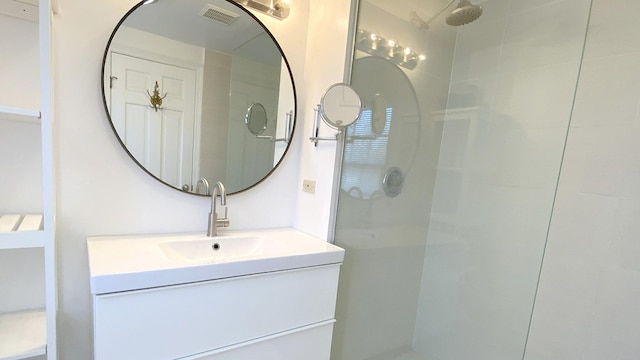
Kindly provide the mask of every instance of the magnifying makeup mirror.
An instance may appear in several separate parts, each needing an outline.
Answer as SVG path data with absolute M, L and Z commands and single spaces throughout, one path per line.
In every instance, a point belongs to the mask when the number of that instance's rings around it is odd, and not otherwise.
M 321 99 L 320 104 L 315 108 L 316 115 L 314 118 L 314 129 L 310 140 L 317 146 L 318 141 L 323 140 L 336 140 L 343 130 L 354 123 L 359 119 L 362 112 L 362 103 L 360 97 L 353 88 L 346 84 L 339 83 L 331 86 L 327 89 Z M 338 130 L 334 137 L 318 137 L 320 124 L 319 117 L 330 127 Z
M 274 135 L 263 135 L 267 129 L 269 121 L 268 122 L 267 112 L 264 106 L 260 103 L 253 103 L 247 110 L 244 119 L 245 124 L 249 132 L 258 139 L 268 140 L 272 142 L 284 142 L 289 145 L 292 129 L 292 122 L 293 112 L 286 113 L 284 128 L 283 130 L 284 134 L 284 138 L 278 138 Z
M 268 123 L 266 110 L 262 104 L 258 103 L 253 103 L 248 109 L 245 116 L 245 124 L 250 133 L 254 135 L 261 135 L 267 128 L 267 123 Z

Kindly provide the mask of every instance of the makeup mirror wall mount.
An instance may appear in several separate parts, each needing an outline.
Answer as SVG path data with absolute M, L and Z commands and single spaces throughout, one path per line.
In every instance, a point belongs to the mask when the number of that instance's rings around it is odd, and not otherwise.
M 343 130 L 349 127 L 359 119 L 362 113 L 362 102 L 359 95 L 351 86 L 342 83 L 338 83 L 330 86 L 323 95 L 320 102 L 314 110 L 315 113 L 313 131 L 312 135 L 309 139 L 317 147 L 318 141 L 325 140 L 337 140 L 339 135 L 343 133 Z M 320 118 L 329 127 L 339 131 L 332 137 L 319 137 Z
M 109 39 L 103 58 L 102 86 L 105 109 L 114 132 L 125 150 L 138 165 L 157 180 L 176 189 L 195 194 L 197 181 L 203 178 L 211 183 L 222 180 L 230 194 L 246 190 L 258 184 L 271 174 L 286 155 L 295 126 L 296 100 L 295 87 L 288 62 L 274 37 L 256 17 L 235 2 L 228 0 L 164 0 L 146 5 L 139 3 L 120 20 Z

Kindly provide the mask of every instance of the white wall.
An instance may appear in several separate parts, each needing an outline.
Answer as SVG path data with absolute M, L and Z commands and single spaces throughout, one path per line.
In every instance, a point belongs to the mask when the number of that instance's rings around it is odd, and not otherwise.
M 637 304 L 640 297 L 640 152 L 638 139 L 640 135 L 640 74 L 637 70 L 640 65 L 640 25 L 635 17 L 640 11 L 640 3 L 632 0 L 611 1 L 594 0 L 583 62 L 568 140 L 540 283 L 525 360 L 560 359 L 568 360 L 635 359 L 640 358 L 640 309 Z
M 2 54 L 0 58 L 0 77 L 2 81 L 0 85 L 0 105 L 31 109 L 38 109 L 40 101 L 39 94 L 39 56 L 38 33 L 38 24 L 0 14 L 0 47 Z
M 56 161 L 57 169 L 57 235 L 59 258 L 59 337 L 61 358 L 85 360 L 92 357 L 92 321 L 86 246 L 86 238 L 91 235 L 181 232 L 205 232 L 209 200 L 184 194 L 160 184 L 148 176 L 129 159 L 115 138 L 104 114 L 100 92 L 101 60 L 105 45 L 113 28 L 121 17 L 137 1 L 123 0 L 102 3 L 80 0 L 60 0 L 60 12 L 55 18 L 54 46 L 55 52 Z M 293 1 L 290 17 L 282 22 L 262 15 L 258 15 L 279 39 L 292 67 L 298 91 L 298 123 L 292 149 L 278 170 L 257 188 L 231 197 L 228 201 L 232 228 L 257 228 L 291 226 L 295 224 L 300 230 L 325 236 L 328 225 L 333 149 L 328 147 L 317 150 L 302 138 L 307 133 L 312 107 L 328 84 L 342 79 L 343 64 L 349 2 L 336 0 L 326 1 Z M 305 199 L 297 200 L 301 187 L 300 177 L 312 177 L 318 179 L 318 192 L 314 197 L 304 193 Z M 308 40 L 306 31 L 308 24 L 314 29 Z M 307 51 L 307 41 L 315 45 Z
M 303 179 L 316 180 L 316 194 L 299 193 L 296 206 L 295 227 L 319 238 L 327 239 L 331 214 L 331 203 L 336 143 L 335 141 L 322 141 L 315 148 L 309 140 L 313 126 L 313 109 L 319 102 L 324 92 L 331 84 L 343 82 L 344 61 L 346 56 L 347 36 L 349 23 L 350 1 L 340 0 L 309 0 L 311 9 L 308 26 L 308 46 L 306 50 L 307 63 L 304 69 L 303 83 L 296 79 L 296 86 L 301 90 L 298 95 L 298 118 L 304 122 L 304 126 L 296 126 L 294 144 L 300 147 L 300 169 L 296 184 L 296 190 L 301 189 Z M 319 136 L 331 136 L 336 132 L 323 126 Z
M 36 122 L 30 123 L 7 121 L 0 118 L 0 163 L 3 167 L 0 179 L 0 213 L 32 212 L 39 213 L 42 209 L 40 125 Z M 39 94 L 39 65 L 38 24 L 4 15 L 0 15 L 0 74 L 0 106 L 38 110 L 40 101 Z

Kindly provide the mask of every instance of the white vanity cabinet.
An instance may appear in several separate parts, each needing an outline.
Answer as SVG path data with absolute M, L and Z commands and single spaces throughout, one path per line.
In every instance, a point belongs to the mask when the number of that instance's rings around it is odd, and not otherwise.
M 96 360 L 154 360 L 175 359 L 230 360 L 329 360 L 339 273 L 345 250 L 294 229 L 286 228 L 223 232 L 214 238 L 199 234 L 136 235 L 91 237 L 87 240 L 91 288 L 94 306 L 94 354 Z
M 100 295 L 94 295 L 94 345 L 95 360 L 160 359 L 244 360 L 250 359 L 272 360 L 329 360 L 340 264 L 332 264 L 228 278 L 217 280 Z
M 0 183 L 0 295 L 0 360 L 35 359 L 56 360 L 56 289 L 54 229 L 54 205 L 52 133 L 52 55 L 51 46 L 52 12 L 55 7 L 55 0 L 0 1 L 0 80 Z

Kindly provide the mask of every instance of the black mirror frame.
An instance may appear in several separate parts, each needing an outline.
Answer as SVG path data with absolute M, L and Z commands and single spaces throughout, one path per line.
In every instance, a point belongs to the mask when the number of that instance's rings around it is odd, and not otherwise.
M 100 85 L 104 109 L 113 132 L 123 149 L 134 162 L 145 172 L 156 180 L 170 188 L 187 194 L 201 196 L 209 196 L 206 195 L 184 190 L 167 183 L 145 168 L 130 152 L 117 132 L 110 115 L 109 109 L 105 93 L 105 68 L 108 57 L 111 44 L 118 30 L 124 22 L 134 11 L 143 6 L 145 1 L 142 0 L 127 12 L 119 21 L 112 32 L 106 45 L 102 61 Z M 296 88 L 294 79 L 290 64 L 281 47 L 274 36 L 269 30 L 256 16 L 239 4 L 231 0 L 223 0 L 235 6 L 248 15 L 261 26 L 270 37 L 278 49 L 285 64 L 291 81 L 294 104 L 293 116 L 290 139 L 293 139 L 297 121 L 298 105 Z M 237 191 L 228 193 L 227 195 L 237 194 L 252 189 L 264 181 L 279 167 L 290 150 L 292 141 L 289 141 L 285 150 L 279 160 L 267 174 L 261 179 L 252 185 Z

